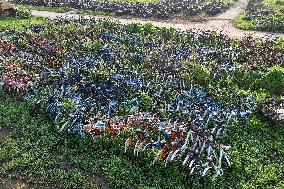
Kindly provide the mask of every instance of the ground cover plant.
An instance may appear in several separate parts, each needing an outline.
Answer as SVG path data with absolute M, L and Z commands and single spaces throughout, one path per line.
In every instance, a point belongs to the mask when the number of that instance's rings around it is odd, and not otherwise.
M 40 17 L 31 17 L 30 11 L 29 11 L 23 7 L 16 7 L 15 10 L 15 15 L 7 17 L 0 17 L 0 29 L 17 28 L 21 27 L 25 25 L 34 24 L 34 25 L 42 23 L 44 20 L 44 18 Z
M 145 2 L 146 1 L 99 1 L 101 0 L 95 1 L 96 0 L 91 1 L 87 0 L 81 1 L 82 0 L 65 1 L 51 0 L 47 1 L 39 0 L 34 1 L 20 0 L 13 0 L 13 2 L 20 4 L 37 6 L 60 7 L 62 6 L 67 7 L 100 13 L 107 14 L 122 16 L 126 15 L 127 16 L 150 18 L 167 19 L 176 16 L 190 18 L 195 16 L 199 14 L 205 14 L 211 16 L 220 13 L 229 8 L 233 1 L 219 0 L 214 0 L 210 1 L 206 0 L 199 1 L 189 0 L 182 0 L 174 1 L 170 0 Z
M 234 22 L 236 26 L 242 29 L 250 29 L 266 31 L 277 32 L 284 32 L 284 1 L 282 0 L 251 0 L 248 5 L 246 12 L 246 13 L 237 18 L 236 18 Z
M 0 29 L 17 28 L 25 25 L 34 24 L 34 25 L 42 23 L 44 20 L 45 19 L 40 17 L 26 18 L 16 18 L 10 17 L 6 17 L 4 18 L 0 18 Z
M 224 140 L 233 146 L 230 151 L 232 162 L 232 166 L 224 173 L 223 177 L 219 177 L 216 181 L 206 178 L 199 179 L 197 176 L 186 177 L 186 172 L 182 169 L 174 169 L 174 167 L 166 167 L 160 165 L 150 166 L 141 159 L 134 158 L 130 159 L 120 153 L 116 154 L 111 148 L 101 148 L 99 143 L 91 143 L 64 133 L 57 132 L 52 121 L 47 118 L 46 114 L 33 114 L 26 109 L 28 105 L 20 99 L 15 98 L 14 94 L 4 94 L 0 92 L 0 124 L 2 129 L 0 131 L 0 188 L 18 187 L 25 188 L 97 188 L 141 188 L 227 188 L 229 184 L 233 188 L 284 188 L 283 178 L 284 174 L 283 169 L 283 162 L 284 152 L 282 147 L 284 143 L 283 138 L 284 130 L 282 125 L 275 126 L 266 123 L 257 116 L 252 117 L 246 125 L 232 127 Z M 3 129 L 9 129 L 8 135 L 2 136 Z M 106 179 L 100 178 L 102 173 Z
M 249 124 L 257 125 L 262 122 L 255 116 L 267 97 L 279 98 L 283 93 L 283 68 L 283 39 L 256 40 L 248 36 L 240 41 L 215 32 L 195 31 L 181 32 L 176 30 L 136 24 L 125 26 L 110 21 L 84 20 L 70 21 L 64 19 L 54 21 L 48 21 L 40 25 L 34 25 L 14 30 L 2 30 L 0 35 L 1 39 L 1 80 L 0 87 L 7 92 L 14 92 L 24 99 L 31 108 L 32 115 L 48 113 L 53 122 L 51 129 L 64 133 L 83 142 L 82 146 L 94 145 L 98 151 L 106 150 L 113 155 L 106 169 L 112 169 L 109 179 L 121 170 L 114 166 L 118 164 L 133 167 L 123 159 L 132 159 L 141 161 L 140 167 L 146 166 L 146 170 L 153 171 L 151 166 L 164 167 L 161 171 L 170 175 L 166 185 L 173 189 L 175 182 L 170 183 L 170 178 L 177 177 L 181 188 L 191 184 L 190 178 L 207 177 L 217 179 L 224 174 L 224 168 L 230 166 L 232 161 L 228 153 L 229 146 L 224 144 L 229 143 L 224 136 L 228 129 Z M 138 183 L 140 176 L 134 173 L 132 186 Z M 112 182 L 119 187 L 126 186 L 126 183 Z M 149 186 L 145 180 L 141 186 Z M 144 172 L 138 170 L 128 173 Z
M 58 7 L 53 7 L 39 6 L 23 5 L 17 5 L 17 7 L 28 10 L 31 10 L 46 11 L 61 13 L 65 13 L 68 12 L 72 10 L 71 8 L 62 6 Z

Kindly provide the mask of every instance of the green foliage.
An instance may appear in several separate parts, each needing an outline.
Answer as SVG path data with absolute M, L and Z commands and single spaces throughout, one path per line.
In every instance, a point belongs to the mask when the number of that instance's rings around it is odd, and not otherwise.
M 203 1 L 196 2 L 199 7 L 208 7 L 207 9 L 203 9 L 199 14 L 194 14 L 193 12 L 193 17 L 191 13 L 190 14 L 190 19 L 194 20 L 201 21 L 205 19 L 209 16 L 210 13 L 215 15 L 218 13 L 224 12 L 226 10 L 233 4 L 235 0 L 201 0 Z M 48 4 L 45 4 L 48 6 L 40 6 L 28 5 L 20 4 L 17 6 L 23 7 L 30 10 L 47 11 L 61 13 L 65 13 L 70 11 L 74 9 L 70 8 L 73 6 L 71 4 L 63 6 L 55 7 L 53 7 Z M 109 1 L 114 3 L 115 4 L 122 5 L 126 3 L 141 4 L 153 4 L 154 7 L 156 4 L 161 2 L 163 0 L 96 0 L 99 1 Z M 104 9 L 98 10 L 87 10 L 82 9 L 78 10 L 75 10 L 82 14 L 96 15 L 115 16 L 121 16 L 121 14 L 116 14 L 119 12 L 115 11 L 112 11 Z M 189 15 L 182 15 L 185 13 L 181 12 L 177 15 L 184 17 L 189 18 Z M 219 9 L 215 7 L 214 8 L 216 2 L 220 4 L 220 8 Z M 132 15 L 132 17 L 141 16 L 143 15 Z M 211 8 L 215 10 L 216 11 L 208 10 L 211 9 Z M 125 16 L 129 16 L 127 13 L 126 15 L 122 15 Z M 17 1 L 21 4 L 22 2 Z
M 203 65 L 191 62 L 186 62 L 185 64 L 187 68 L 183 73 L 182 75 L 183 79 L 185 79 L 186 82 L 190 83 L 192 82 L 197 83 L 203 86 L 207 86 L 209 82 L 210 75 L 211 73 L 209 69 Z
M 256 21 L 255 20 L 251 20 L 247 18 L 245 14 L 241 14 L 240 16 L 236 17 L 233 21 L 234 26 L 241 29 L 246 30 L 255 29 L 256 23 Z
M 205 86 L 208 82 L 208 80 L 210 76 L 210 71 L 203 65 L 202 65 L 197 64 L 193 65 L 192 71 L 194 80 L 195 80 L 201 85 Z
M 22 7 L 17 7 L 16 9 L 17 13 L 17 17 L 20 18 L 30 18 L 31 16 L 31 15 L 30 11 Z
M 231 141 L 232 147 L 230 151 L 230 154 L 233 164 L 229 171 L 222 180 L 228 182 L 228 184 L 234 188 L 283 188 L 284 184 L 282 180 L 284 173 L 283 165 L 284 159 L 284 149 L 281 147 L 284 143 L 283 137 L 284 131 L 283 123 L 277 127 L 273 127 L 255 116 L 250 118 L 248 125 L 241 128 L 234 126 L 236 127 L 231 128 L 225 140 L 226 142 Z
M 63 160 L 59 158 L 61 155 L 59 146 L 63 147 L 65 145 L 59 143 L 63 136 L 55 131 L 55 127 L 51 126 L 44 116 L 38 117 L 35 115 L 31 116 L 27 110 L 26 104 L 21 102 L 11 95 L 5 95 L 0 92 L 0 126 L 3 127 L 8 128 L 11 132 L 9 136 L 1 141 L 0 146 L 0 159 L 1 163 L 0 170 L 0 180 L 12 178 L 16 180 L 23 180 L 28 183 L 32 183 L 37 188 L 98 188 L 96 184 L 88 179 L 88 176 L 83 171 L 79 170 L 75 167 L 67 166 L 67 160 Z M 0 188 L 5 187 L 0 184 Z
M 0 93 L 0 125 L 11 129 L 12 134 L 0 144 L 0 160 L 1 164 L 0 177 L 7 177 L 11 175 L 17 178 L 22 177 L 33 183 L 42 182 L 45 188 L 89 188 L 96 187 L 90 175 L 101 173 L 105 174 L 111 188 L 229 188 L 267 188 L 272 187 L 284 188 L 282 168 L 284 153 L 281 147 L 284 145 L 283 136 L 283 126 L 279 125 L 277 130 L 256 117 L 250 118 L 248 126 L 234 127 L 229 132 L 225 142 L 232 146 L 231 154 L 233 165 L 223 177 L 212 180 L 208 177 L 189 176 L 186 168 L 180 167 L 180 162 L 166 167 L 160 162 L 151 167 L 151 160 L 152 152 L 142 154 L 138 157 L 133 157 L 132 148 L 125 154 L 122 147 L 126 138 L 122 134 L 118 137 L 107 137 L 100 140 L 92 140 L 87 134 L 80 138 L 66 133 L 58 133 L 56 128 L 48 119 L 48 115 L 43 115 L 37 112 L 38 116 L 30 115 L 25 103 L 16 100 L 13 96 Z M 260 77 L 264 75 L 264 81 L 271 84 L 266 87 L 272 92 L 280 90 L 281 83 L 283 76 L 283 68 L 275 66 L 267 71 L 265 67 L 262 71 L 252 71 L 241 65 L 234 76 L 236 80 L 236 89 L 240 89 L 239 93 L 249 95 L 255 89 L 267 88 L 258 84 Z M 195 63 L 189 64 L 182 74 L 184 78 L 204 85 L 213 84 L 216 90 L 221 90 L 228 98 L 231 94 L 229 90 L 224 89 L 230 81 L 230 75 L 226 72 L 219 74 L 225 78 L 222 89 L 218 82 L 223 80 L 216 79 L 215 82 L 211 82 L 212 75 L 205 65 L 200 65 Z M 102 63 L 98 70 L 92 70 L 93 77 L 100 75 L 107 77 L 114 74 L 111 70 L 107 70 Z M 156 31 L 149 25 L 144 28 L 133 26 L 132 29 L 150 35 Z M 142 93 L 141 102 L 148 107 L 154 102 L 147 93 Z M 99 49 L 101 43 L 89 44 L 85 47 Z M 69 99 L 65 101 L 64 108 L 69 109 L 73 106 Z M 165 28 L 164 35 L 169 36 L 176 34 Z M 259 93 L 259 97 L 267 94 Z
M 263 4 L 270 5 L 268 6 L 273 6 L 274 8 L 281 9 L 282 8 L 283 10 L 284 6 L 284 0 L 264 0 Z
M 111 0 L 109 1 L 122 2 L 126 2 L 137 3 L 135 2 L 144 3 L 151 3 L 161 1 L 159 0 Z
M 258 71 L 254 70 L 249 70 L 244 67 L 246 66 L 238 66 L 233 76 L 232 77 L 234 81 L 241 89 L 248 90 L 257 90 L 261 88 L 260 83 L 261 83 L 262 73 Z
M 284 89 L 284 68 L 278 65 L 277 65 L 270 68 L 269 69 L 264 78 L 263 83 L 263 87 L 268 90 L 271 94 L 282 95 L 283 95 Z
M 234 25 L 238 28 L 246 30 L 258 30 L 262 31 L 279 32 L 283 33 L 284 31 L 284 1 L 282 0 L 250 0 L 247 11 L 243 14 L 233 20 Z
M 43 23 L 45 19 L 41 17 L 35 17 L 27 19 L 22 18 L 6 17 L 4 18 L 0 18 L 0 29 L 12 28 L 16 28 L 24 26 L 31 24 L 39 24 Z
M 72 99 L 65 99 L 63 105 L 62 103 L 62 108 L 66 111 L 76 112 L 75 111 L 75 105 L 72 101 Z
M 114 16 L 115 14 L 115 13 L 107 11 L 100 11 L 86 10 L 79 10 L 80 15 L 81 14 L 94 15 L 99 15 L 110 16 Z
M 153 166 L 143 157 L 133 157 L 131 149 L 124 155 L 122 147 L 125 140 L 124 136 L 108 138 L 102 141 L 98 140 L 93 142 L 86 136 L 83 138 L 78 138 L 72 135 L 63 133 L 58 133 L 52 124 L 47 120 L 45 115 L 35 116 L 31 116 L 26 108 L 26 104 L 21 102 L 10 95 L 5 95 L 0 92 L 0 125 L 11 129 L 11 135 L 0 143 L 0 160 L 2 163 L 0 169 L 0 179 L 7 179 L 9 174 L 13 179 L 23 179 L 39 187 L 48 188 L 97 188 L 101 183 L 89 175 L 96 175 L 101 172 L 107 180 L 105 184 L 112 188 L 217 188 L 250 188 L 284 188 L 283 177 L 284 173 L 282 168 L 284 160 L 283 140 L 284 130 L 284 125 L 276 127 L 272 127 L 255 116 L 250 118 L 248 125 L 239 127 L 235 126 L 230 129 L 223 142 L 231 145 L 230 155 L 233 162 L 232 167 L 228 168 L 223 177 L 212 180 L 208 177 L 204 178 L 199 178 L 196 176 L 188 176 L 186 169 L 182 168 L 179 162 L 173 165 L 166 167 L 160 162 Z M 149 156 L 146 152 L 143 156 Z
M 62 6 L 63 7 L 50 7 L 40 6 L 24 5 L 18 5 L 19 8 L 24 9 L 31 10 L 46 11 L 54 12 L 59 13 L 64 13 L 68 12 L 72 10 L 71 8 Z
M 141 95 L 139 102 L 140 102 L 140 107 L 143 109 L 145 109 L 145 107 L 149 107 L 148 108 L 153 106 L 153 100 L 150 95 L 144 92 L 142 92 Z

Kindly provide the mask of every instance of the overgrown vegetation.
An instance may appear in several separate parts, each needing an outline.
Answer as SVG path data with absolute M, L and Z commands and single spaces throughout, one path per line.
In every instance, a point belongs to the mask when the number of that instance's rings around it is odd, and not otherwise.
M 53 129 L 54 127 L 43 115 L 31 116 L 25 104 L 18 100 L 12 95 L 0 93 L 0 126 L 10 130 L 10 135 L 0 141 L 0 160 L 1 164 L 0 171 L 0 182 L 15 181 L 19 181 L 28 188 L 30 187 L 41 188 L 98 188 L 94 181 L 92 181 L 84 171 L 77 167 L 69 165 L 69 163 L 62 152 L 63 148 L 65 145 L 63 136 L 62 136 Z M 0 188 L 6 188 L 4 184 L 0 184 Z
M 113 15 L 120 16 L 125 16 L 140 17 L 156 19 L 167 19 L 172 18 L 177 16 L 183 18 L 187 18 L 197 17 L 201 15 L 212 16 L 225 11 L 233 4 L 233 0 L 204 0 L 200 1 L 188 0 L 177 0 L 179 1 L 167 0 L 162 1 L 156 0 L 109 0 L 105 1 L 97 0 L 91 0 L 93 1 L 86 0 L 80 1 L 78 0 L 70 2 L 71 1 L 62 1 L 50 0 L 46 1 L 42 0 L 33 1 L 29 0 L 13 0 L 14 3 L 22 4 L 30 6 L 35 9 L 48 10 L 48 9 L 58 11 L 64 10 L 67 7 L 75 9 L 82 11 L 87 11 L 93 14 Z M 42 8 L 47 7 L 49 8 Z
M 40 6 L 24 5 L 16 5 L 20 8 L 21 8 L 29 10 L 47 11 L 59 13 L 64 13 L 68 12 L 72 10 L 71 8 L 62 6 L 58 7 L 52 7 Z
M 153 166 L 145 153 L 138 157 L 134 157 L 132 151 L 122 152 L 126 136 L 110 137 L 105 140 L 92 140 L 86 135 L 79 136 L 64 132 L 59 133 L 57 127 L 46 112 L 36 109 L 13 95 L 0 92 L 0 126 L 11 131 L 7 138 L 1 138 L 0 147 L 0 181 L 19 180 L 27 187 L 44 188 L 96 188 L 102 185 L 107 188 L 229 188 L 284 188 L 284 166 L 284 125 L 267 123 L 256 113 L 249 117 L 246 124 L 234 125 L 221 141 L 233 147 L 229 151 L 232 163 L 232 167 L 226 167 L 223 177 L 212 179 L 211 174 L 207 177 L 190 176 L 187 170 L 181 167 L 180 162 L 176 162 L 170 166 L 166 167 L 160 162 Z M 248 38 L 241 42 L 228 39 L 210 33 L 210 46 L 208 46 L 208 32 L 200 36 L 199 41 L 190 41 L 199 48 L 192 49 L 191 57 L 186 66 L 184 75 L 189 78 L 188 82 L 195 82 L 207 87 L 211 87 L 225 91 L 229 88 L 235 92 L 241 92 L 248 93 L 255 92 L 259 94 L 263 91 L 271 96 L 275 95 L 280 96 L 283 92 L 283 67 L 272 65 L 280 63 L 278 58 L 282 53 L 283 42 L 269 41 L 254 41 Z M 120 40 L 121 46 L 113 52 L 129 52 L 133 51 L 132 55 L 143 54 L 147 55 L 154 50 L 147 51 L 148 42 L 158 33 L 165 38 L 165 42 L 168 46 L 173 45 L 179 54 L 186 53 L 187 51 L 174 45 L 183 44 L 188 39 L 196 40 L 189 34 L 183 38 L 175 31 L 168 29 L 157 29 L 150 25 L 142 26 L 135 24 L 125 27 L 114 23 L 102 22 L 101 25 L 93 25 L 105 36 L 104 40 L 88 43 L 88 40 L 83 40 L 86 49 L 100 53 L 102 58 L 111 62 L 108 57 L 109 52 L 104 47 L 118 44 L 112 42 L 112 37 Z M 84 32 L 89 32 L 84 25 L 75 24 L 70 21 L 69 25 L 56 27 L 50 23 L 44 23 L 50 32 L 43 33 L 47 36 L 59 35 L 62 47 L 82 50 L 82 48 L 72 48 L 77 44 L 82 45 L 69 40 L 62 40 L 68 35 L 84 38 Z M 30 36 L 29 42 L 17 41 L 22 45 L 27 45 L 24 49 L 37 54 L 41 52 L 48 62 L 50 57 L 45 48 L 33 48 L 32 45 L 42 45 L 36 43 L 40 27 L 30 27 L 25 29 Z M 226 69 L 220 71 L 215 66 L 227 61 L 237 66 L 232 77 Z M 143 92 L 141 96 L 142 106 L 151 107 L 154 101 L 148 93 Z M 124 45 L 129 43 L 122 34 L 126 31 L 132 33 L 132 39 L 147 39 L 145 45 L 143 40 L 134 40 L 135 47 Z M 63 109 L 74 109 L 71 99 L 64 99 Z M 129 61 L 140 64 L 144 56 L 133 56 Z M 102 69 L 98 71 L 105 77 L 114 71 L 106 69 Z M 157 54 L 176 53 L 171 51 L 167 52 L 162 46 Z M 270 46 L 276 54 L 270 57 L 263 56 L 270 53 Z M 226 57 L 226 53 L 230 54 L 239 53 L 238 59 L 232 56 Z M 228 43 L 235 47 L 237 51 L 227 48 Z M 54 37 L 47 38 L 53 42 L 60 43 Z M 169 42 L 174 36 L 181 41 Z M 17 26 L 18 21 L 4 27 Z M 53 55 L 60 58 L 59 51 L 55 51 Z M 10 42 L 16 39 L 13 37 L 4 39 Z M 9 46 L 3 52 L 10 54 Z M 99 74 L 94 70 L 94 78 Z M 224 48 L 222 52 L 218 51 L 220 47 Z M 258 65 L 254 63 L 259 61 L 262 65 Z M 217 69 L 219 75 L 214 75 Z M 128 61 L 121 57 L 121 61 Z M 203 58 L 209 57 L 210 61 Z M 105 33 L 109 30 L 113 33 Z M 30 35 L 33 31 L 36 35 Z M 66 36 L 62 35 L 64 30 Z M 151 58 L 155 56 L 151 53 Z M 251 50 L 252 45 L 255 49 Z
M 30 24 L 39 24 L 43 23 L 45 19 L 41 17 L 24 18 L 5 17 L 4 18 L 0 18 L 0 29 L 11 28 L 17 28 L 22 26 L 26 26 Z
M 241 15 L 234 20 L 234 25 L 239 28 L 241 29 L 248 30 L 257 30 L 275 32 L 284 32 L 284 0 L 251 0 L 249 3 L 246 13 Z
M 185 176 L 188 174 L 174 165 L 168 169 L 161 165 L 151 166 L 141 158 L 137 159 L 130 156 L 126 156 L 121 153 L 122 149 L 113 150 L 112 148 L 107 148 L 108 145 L 114 145 L 114 142 L 93 143 L 87 139 L 80 139 L 73 136 L 56 132 L 52 123 L 47 120 L 46 115 L 37 112 L 36 116 L 27 110 L 27 105 L 11 95 L 0 93 L 0 123 L 1 127 L 9 129 L 11 132 L 7 138 L 1 140 L 0 145 L 0 160 L 1 164 L 0 173 L 0 181 L 4 181 L 8 179 L 21 180 L 27 186 L 38 188 L 41 187 L 48 188 L 95 188 L 102 183 L 105 188 L 109 184 L 110 188 L 206 188 L 227 188 L 229 185 L 232 188 L 283 188 L 284 184 L 283 180 L 284 176 L 284 151 L 283 147 L 284 143 L 284 125 L 271 125 L 262 121 L 256 116 L 251 117 L 247 126 L 235 127 L 231 128 L 225 140 L 232 146 L 230 153 L 233 163 L 232 167 L 226 172 L 224 176 L 214 181 L 207 179 L 199 179 L 192 176 Z M 103 173 L 108 183 L 100 181 Z

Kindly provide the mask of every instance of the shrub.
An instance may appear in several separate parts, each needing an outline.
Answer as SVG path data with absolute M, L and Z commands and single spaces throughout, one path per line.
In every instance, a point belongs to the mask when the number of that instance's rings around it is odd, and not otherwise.
M 199 84 L 205 86 L 207 83 L 208 85 L 208 80 L 210 76 L 210 72 L 205 66 L 198 64 L 194 64 L 192 68 L 192 74 L 193 74 L 192 76 L 194 80 L 195 81 Z
M 267 73 L 266 74 L 264 78 L 263 85 L 264 85 L 263 88 L 264 88 L 269 91 L 269 92 L 273 94 L 282 95 L 284 91 L 284 68 L 278 65 L 271 67 Z

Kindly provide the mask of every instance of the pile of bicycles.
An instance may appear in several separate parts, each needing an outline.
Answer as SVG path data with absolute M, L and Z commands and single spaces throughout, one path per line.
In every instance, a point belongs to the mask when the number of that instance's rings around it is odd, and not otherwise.
M 9 91 L 18 94 L 32 106 L 40 109 L 52 116 L 59 131 L 67 131 L 79 137 L 87 137 L 93 140 L 101 140 L 106 141 L 119 137 L 125 138 L 124 144 L 119 144 L 126 154 L 145 157 L 152 157 L 152 165 L 162 160 L 166 166 L 176 161 L 180 162 L 188 170 L 189 174 L 199 173 L 202 177 L 210 172 L 217 176 L 223 175 L 224 166 L 232 164 L 227 152 L 230 147 L 220 142 L 228 129 L 233 125 L 245 124 L 250 114 L 257 111 L 262 99 L 257 98 L 257 91 L 265 91 L 265 86 L 257 85 L 266 74 L 270 67 L 277 65 L 283 66 L 283 50 L 276 39 L 259 40 L 247 37 L 242 40 L 231 39 L 222 33 L 203 31 L 188 31 L 184 32 L 172 29 L 158 28 L 151 25 L 142 25 L 136 24 L 124 25 L 107 20 L 80 19 L 72 21 L 61 18 L 57 20 L 47 21 L 41 25 L 33 25 L 17 30 L 0 30 L 0 87 L 2 91 Z
M 279 0 L 279 1 L 268 2 L 264 1 L 259 1 L 251 0 L 248 5 L 246 16 L 246 19 L 253 22 L 254 24 L 253 29 L 268 31 L 275 32 L 284 32 L 284 16 L 283 1 Z
M 90 10 L 99 12 L 103 12 L 112 13 L 119 16 L 125 15 L 139 17 L 165 19 L 170 18 L 175 15 L 181 14 L 185 17 L 190 17 L 195 16 L 198 14 L 205 13 L 210 16 L 215 15 L 224 11 L 228 9 L 231 4 L 227 2 L 216 0 L 211 1 L 179 0 L 175 1 L 171 0 L 166 0 L 150 3 L 131 2 L 125 1 L 117 1 L 83 0 L 61 1 L 63 0 L 51 0 L 47 1 L 43 0 L 13 0 L 13 2 L 21 4 L 31 5 L 38 6 L 44 6 L 57 7 L 66 6 L 71 7 L 77 9 Z

